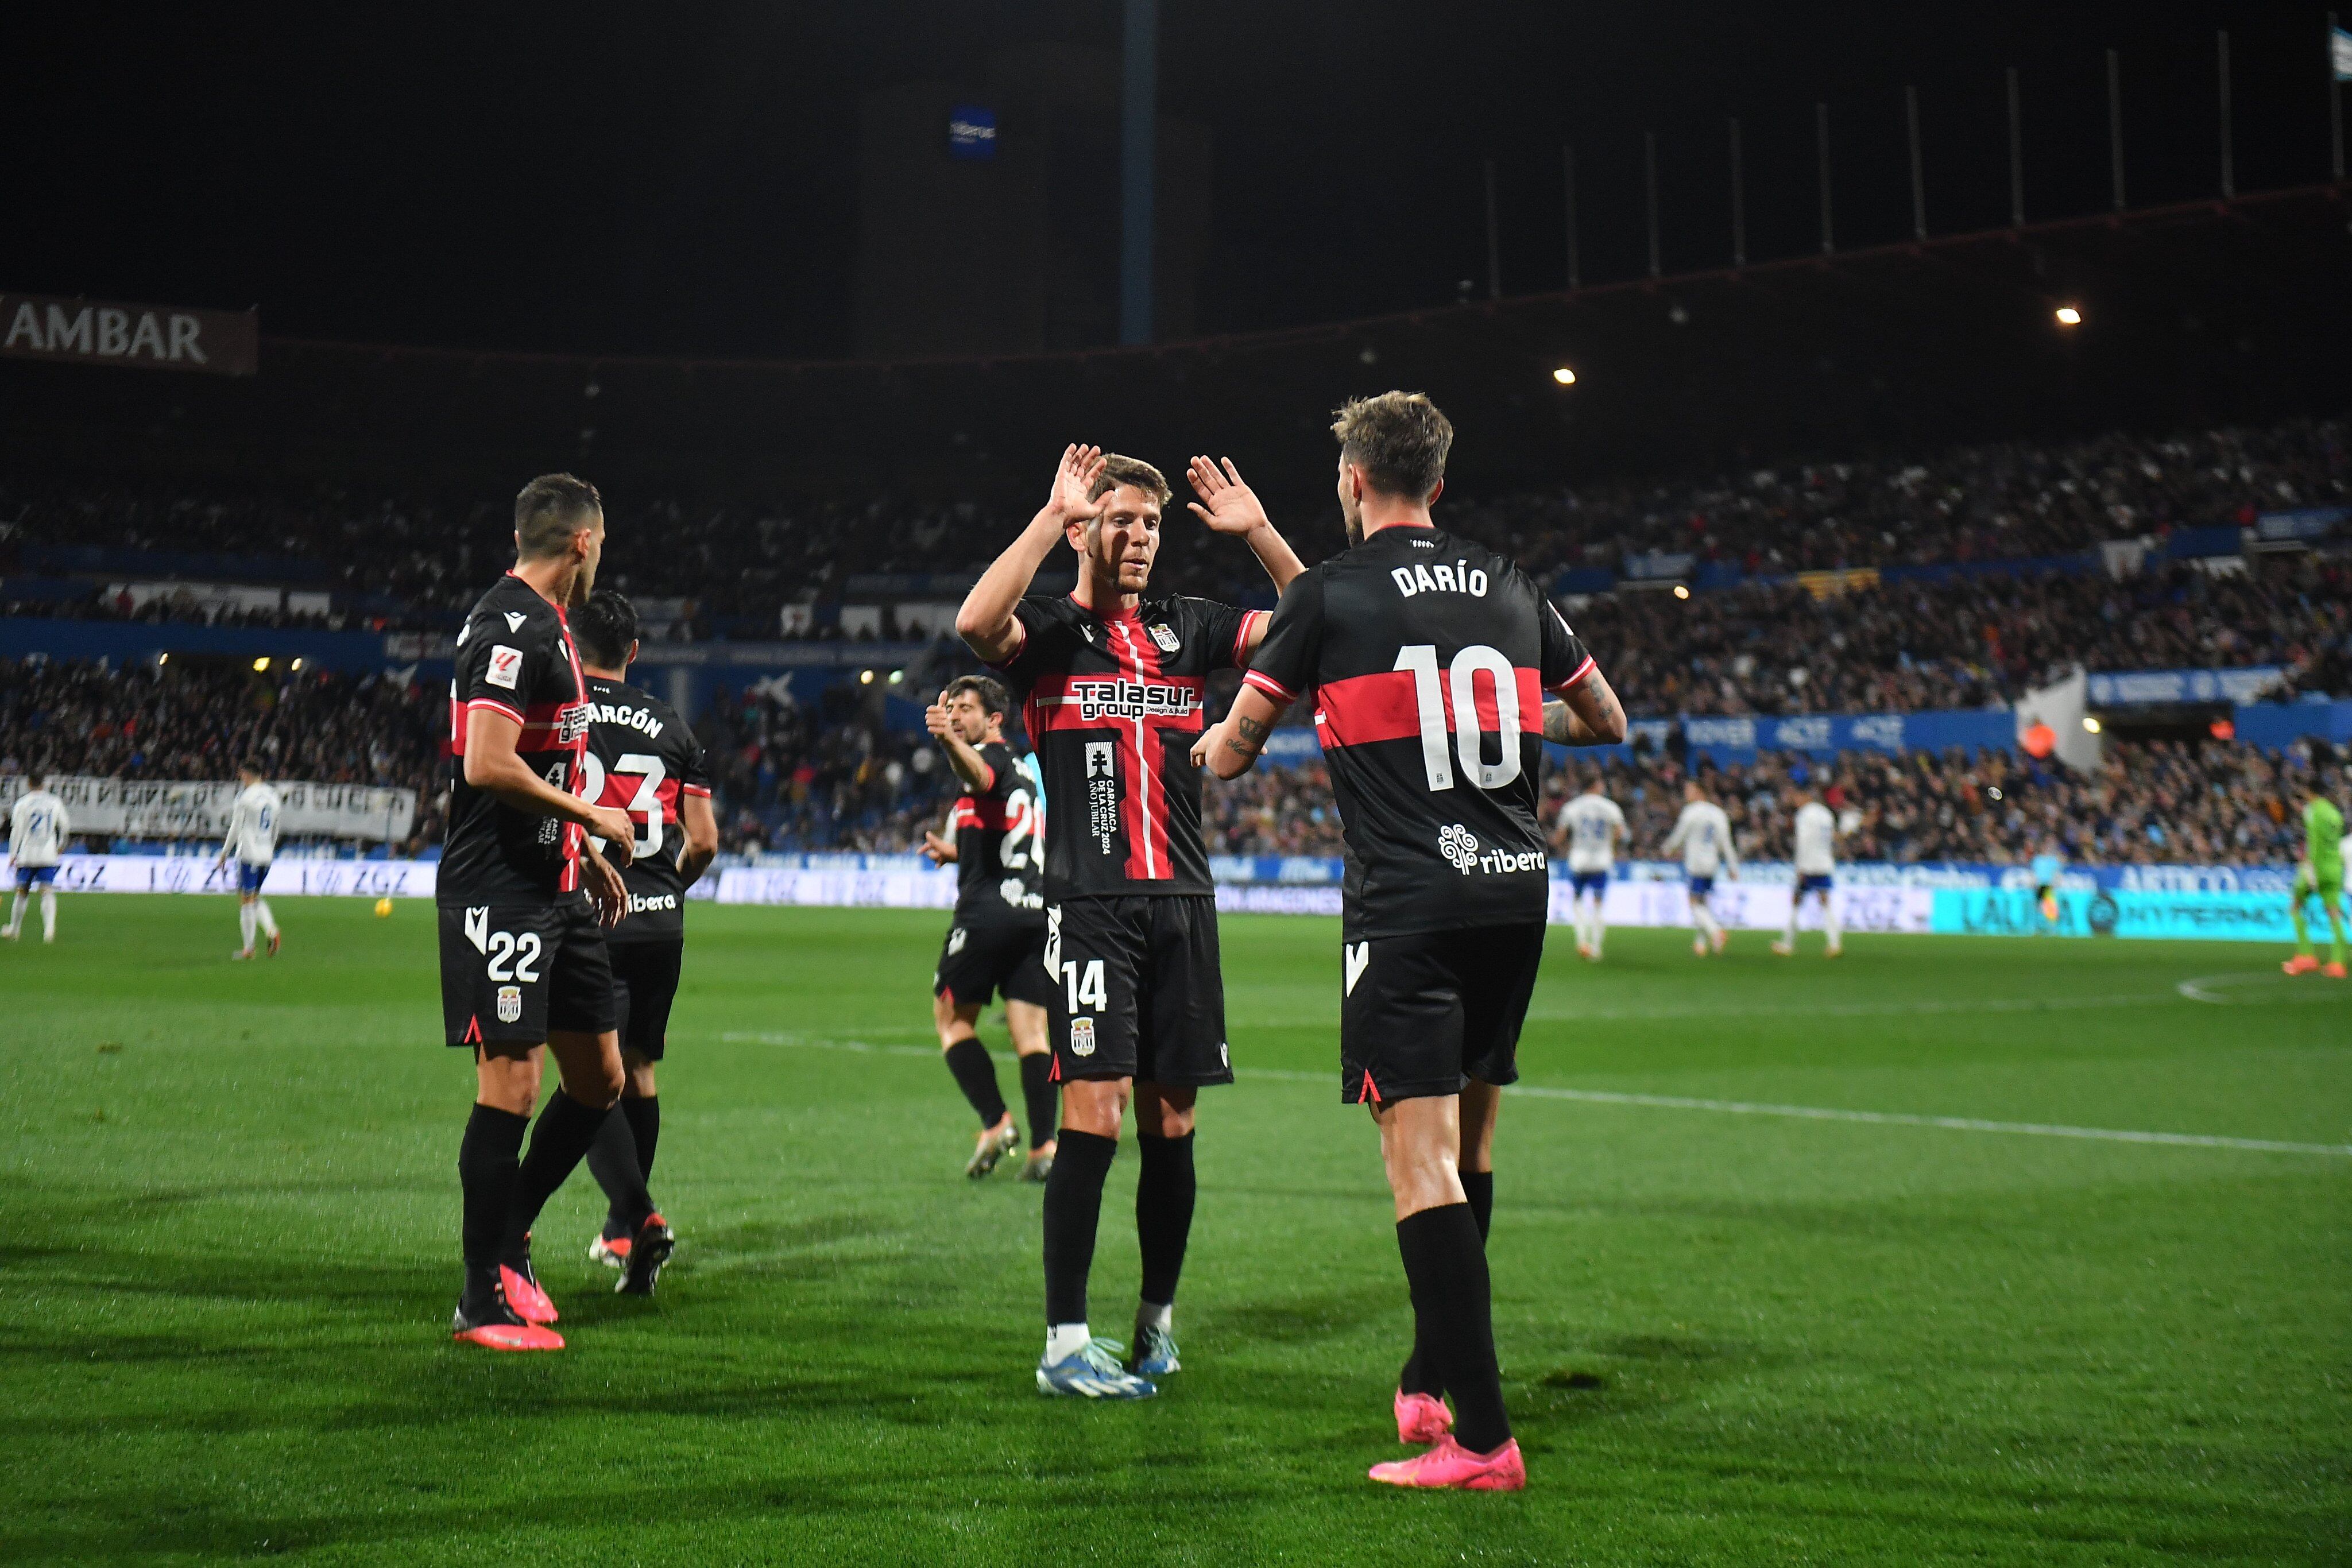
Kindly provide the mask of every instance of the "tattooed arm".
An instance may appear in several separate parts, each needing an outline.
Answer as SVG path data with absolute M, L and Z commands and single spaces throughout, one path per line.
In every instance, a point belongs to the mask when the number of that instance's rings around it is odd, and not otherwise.
M 1225 720 L 1207 730 L 1192 749 L 1192 760 L 1221 779 L 1232 779 L 1254 767 L 1272 729 L 1286 708 L 1254 685 L 1244 685 L 1237 695 Z
M 1628 731 L 1622 706 L 1604 676 L 1595 667 L 1585 678 L 1544 706 L 1543 733 L 1547 742 L 1572 747 L 1622 744 Z

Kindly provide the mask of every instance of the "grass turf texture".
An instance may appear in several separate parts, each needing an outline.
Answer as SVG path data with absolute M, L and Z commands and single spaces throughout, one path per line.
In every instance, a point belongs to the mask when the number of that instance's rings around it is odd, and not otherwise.
M 665 1085 L 657 1193 L 684 1241 L 653 1303 L 620 1300 L 583 1254 L 602 1207 L 583 1169 L 542 1219 L 538 1259 L 573 1347 L 559 1356 L 506 1357 L 449 1344 L 467 1060 L 439 1046 L 431 908 L 283 899 L 284 958 L 233 967 L 226 899 L 67 898 L 59 945 L 0 947 L 0 1396 L 7 1409 L 0 1560 L 164 1562 L 273 1553 L 320 1563 L 1445 1561 L 1563 1563 L 2316 1561 L 2347 1553 L 2352 1159 L 1516 1098 L 1505 1107 L 1493 1245 L 1498 1344 L 1531 1486 L 1521 1497 L 1394 1494 L 1362 1479 L 1396 1448 L 1387 1405 L 1409 1320 L 1372 1129 L 1336 1090 L 1337 931 L 1325 920 L 1234 917 L 1223 928 L 1237 1086 L 1203 1095 L 1200 1207 L 1178 1322 L 1188 1368 L 1142 1406 L 1042 1400 L 1029 1386 L 1041 1336 L 1036 1187 L 961 1177 L 972 1123 L 929 1040 L 926 987 L 942 922 L 933 915 L 698 908 Z M 1618 930 L 1594 969 L 1556 932 L 1521 1055 L 1529 1084 L 2342 1145 L 2352 1124 L 2352 990 L 2275 978 L 2275 952 L 2219 946 L 1853 937 L 1843 961 L 1773 959 L 1757 934 L 1702 965 L 1679 934 Z M 1097 1330 L 1123 1335 L 1136 1284 L 1129 1149 L 1107 1195 L 1093 1299 Z M 2184 999 L 2177 982 L 2213 975 L 2230 1007 Z

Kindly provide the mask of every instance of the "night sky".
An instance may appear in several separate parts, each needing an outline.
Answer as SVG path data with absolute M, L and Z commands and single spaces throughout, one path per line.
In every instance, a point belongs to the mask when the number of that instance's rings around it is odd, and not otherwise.
M 0 120 L 1 287 L 219 307 L 260 306 L 265 331 L 294 336 L 530 350 L 813 358 L 846 354 L 856 206 L 854 134 L 859 94 L 899 80 L 945 78 L 993 48 L 1043 37 L 1117 47 L 1118 0 L 874 0 L 824 5 L 318 7 L 297 31 L 238 7 L 184 8 L 138 23 L 58 5 L 14 20 Z M 1564 271 L 1560 144 L 1577 144 L 1586 281 L 1642 270 L 1641 131 L 1658 131 L 1666 270 L 1728 259 L 1724 117 L 1743 118 L 1752 260 L 1817 248 L 1812 103 L 1831 104 L 1840 245 L 1907 238 L 1910 218 L 1901 89 L 1920 87 L 1931 233 L 1998 226 L 2009 215 L 2002 66 L 2023 70 L 2029 217 L 2067 216 L 2107 204 L 2104 49 L 2121 48 L 2132 204 L 2211 196 L 2217 189 L 2214 29 L 2231 31 L 2240 190 L 2317 183 L 2328 175 L 2323 11 L 2296 5 L 1635 5 L 1415 4 L 1401 0 L 1162 0 L 1162 112 L 1205 120 L 1215 136 L 1214 248 L 1201 287 L 1204 330 L 1248 330 L 1449 302 L 1465 278 L 1486 287 L 1481 162 L 1497 162 L 1507 294 L 1559 287 Z

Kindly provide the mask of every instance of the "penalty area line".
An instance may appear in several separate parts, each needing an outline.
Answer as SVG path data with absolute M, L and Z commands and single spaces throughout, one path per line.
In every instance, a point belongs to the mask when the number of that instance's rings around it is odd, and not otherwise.
M 2336 1145 L 2153 1131 L 2079 1126 L 1591 1090 L 1520 1083 L 1505 1090 L 1509 1096 L 1595 1104 L 2088 1141 L 2352 1158 L 2352 1145 Z M 914 1057 L 937 1057 L 936 1047 L 880 1044 L 777 1032 L 730 1031 L 719 1036 L 723 1042 L 794 1046 L 864 1053 Z M 1264 1069 L 1234 1069 L 1236 1078 L 1325 1085 L 1334 1082 L 1332 1074 Z

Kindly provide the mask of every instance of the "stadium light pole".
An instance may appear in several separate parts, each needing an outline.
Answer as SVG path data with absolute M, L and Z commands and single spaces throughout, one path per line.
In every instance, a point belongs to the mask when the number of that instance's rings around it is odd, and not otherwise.
M 1644 131 L 1645 212 L 1648 252 L 1648 276 L 1654 280 L 1662 275 L 1658 216 L 1655 132 Z
M 2021 88 L 2017 67 L 2007 68 L 2011 188 L 2012 227 L 2021 228 L 2024 225 L 2024 193 L 2022 177 Z
M 1816 109 L 1820 207 L 1822 235 L 1822 251 L 1824 256 L 1833 255 L 1833 238 L 1828 110 L 1825 102 L 1817 102 Z
M 1915 85 L 1906 88 L 1906 103 L 1912 193 L 1915 240 L 1925 241 L 1927 233 L 1917 92 Z
M 2106 52 L 2111 162 L 2114 211 L 2122 212 L 2126 205 L 2122 124 L 2120 106 L 2119 61 L 2117 52 L 2110 47 Z
M 1121 193 L 1120 343 L 1129 346 L 1148 344 L 1153 337 L 1153 280 L 1155 250 L 1156 95 L 1157 0 L 1125 0 L 1123 57 Z
M 1575 157 L 1572 142 L 1562 146 L 1565 208 L 1565 235 L 1567 267 L 1567 287 L 1571 292 L 1580 288 L 1580 271 L 1578 231 Z
M 1489 298 L 1495 301 L 1502 298 L 1500 268 L 1496 164 L 1491 158 L 1484 163 L 1486 246 L 1487 249 Z
M 2340 77 L 2336 62 L 2337 13 L 2331 11 L 2326 14 L 2329 109 L 2333 179 L 2339 183 L 2345 179 L 2345 152 L 2343 130 Z
M 2231 76 L 2229 34 L 2226 29 L 2217 31 L 2217 61 L 2221 184 L 2223 200 L 2234 199 L 2234 166 L 2231 128 Z
M 1744 213 L 1744 183 L 1739 120 L 1735 117 L 1728 119 L 1728 145 L 1731 195 L 1732 262 L 1735 268 L 1744 268 L 1747 263 Z

